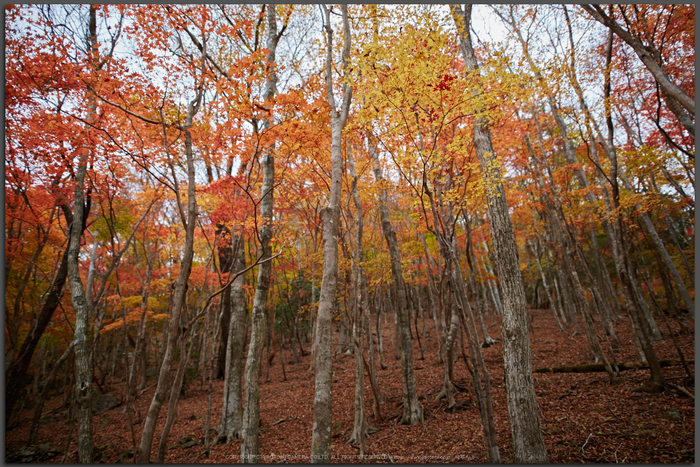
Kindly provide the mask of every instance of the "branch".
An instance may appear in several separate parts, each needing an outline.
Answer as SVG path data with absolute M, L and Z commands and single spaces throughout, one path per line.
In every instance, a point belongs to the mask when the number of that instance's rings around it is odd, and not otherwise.
M 135 226 L 127 240 L 123 249 L 116 254 L 109 268 L 104 275 L 102 279 L 102 284 L 98 293 L 89 305 L 92 307 L 100 300 L 106 288 L 107 280 L 120 261 L 121 258 L 128 248 L 130 243 L 143 220 L 144 220 L 152 207 L 161 196 L 160 194 L 151 201 L 148 207 Z
M 597 5 L 593 5 L 581 4 L 581 7 L 587 12 L 596 20 L 609 28 L 624 41 L 634 49 L 640 59 L 669 96 L 675 100 L 695 117 L 695 104 L 693 99 L 688 96 L 683 90 L 670 80 L 659 63 L 653 58 L 659 56 L 659 52 L 654 48 L 643 44 L 642 41 L 623 28 L 611 18 L 607 16 L 603 10 Z
M 226 284 L 208 297 L 203 308 L 188 324 L 187 329 L 190 329 L 195 322 L 207 311 L 213 299 L 220 294 L 226 289 L 239 277 L 256 266 L 272 260 L 280 256 L 283 252 L 285 244 L 283 245 L 278 253 L 262 260 L 262 255 L 256 259 L 256 261 L 249 266 L 231 276 Z

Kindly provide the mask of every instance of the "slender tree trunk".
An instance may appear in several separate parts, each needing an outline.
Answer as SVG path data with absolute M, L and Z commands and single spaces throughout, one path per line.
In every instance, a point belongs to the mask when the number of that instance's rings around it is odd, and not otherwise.
M 258 266 L 258 275 L 252 311 L 252 322 L 251 337 L 245 369 L 243 424 L 242 422 L 241 463 L 260 463 L 259 442 L 259 380 L 260 376 L 265 324 L 265 308 L 270 288 L 271 274 L 271 261 L 266 261 Z M 271 242 L 273 230 L 274 148 L 274 143 L 264 150 L 262 163 L 263 169 L 262 199 L 260 205 L 262 224 L 259 228 L 261 260 L 265 260 L 271 257 Z M 267 62 L 276 67 L 276 48 L 283 32 L 277 33 L 276 5 L 268 5 L 267 14 L 268 28 L 267 49 L 268 47 Z M 276 93 L 277 74 L 273 68 L 267 79 L 265 95 L 265 99 L 268 103 Z M 273 123 L 266 119 L 262 124 L 267 131 Z
M 443 381 L 441 391 L 436 395 L 435 400 L 439 400 L 445 398 L 447 402 L 447 410 L 453 410 L 456 404 L 455 397 L 455 387 L 453 383 L 454 363 L 454 352 L 456 335 L 460 328 L 459 316 L 454 304 L 452 304 L 450 317 L 449 321 L 450 325 L 447 331 L 444 348 L 443 367 Z M 451 287 L 455 286 L 452 283 Z
M 51 386 L 61 366 L 74 349 L 75 341 L 72 341 L 71 343 L 55 364 L 51 372 L 45 381 L 44 386 L 37 400 L 28 440 L 27 445 L 30 446 L 36 444 L 38 432 L 43 406 Z
M 140 386 L 146 384 L 147 361 L 145 357 L 147 352 L 147 307 L 152 276 L 153 265 L 155 261 L 155 254 L 157 251 L 157 243 L 153 255 L 148 255 L 148 242 L 146 240 L 143 245 L 146 252 L 147 269 L 146 269 L 145 278 L 142 283 L 141 298 L 141 313 L 133 360 L 128 378 L 127 397 L 131 400 L 136 400 L 136 391 L 143 387 L 137 387 L 136 381 L 137 369 L 141 371 L 141 377 Z M 134 243 L 134 253 L 138 252 Z
M 187 212 L 186 219 L 182 219 L 185 229 L 185 242 L 182 259 L 180 263 L 180 271 L 173 287 L 172 302 L 170 317 L 167 327 L 167 337 L 164 336 L 164 353 L 159 374 L 155 393 L 151 402 L 144 425 L 139 450 L 138 463 L 148 463 L 150 459 L 151 449 L 156 423 L 167 392 L 171 387 L 171 367 L 180 333 L 180 316 L 186 300 L 187 284 L 191 270 L 194 253 L 194 233 L 196 225 L 197 208 L 194 157 L 190 129 L 192 125 L 192 121 L 199 108 L 203 92 L 202 86 L 196 96 L 189 104 L 185 124 L 182 129 L 185 135 L 185 152 L 187 160 L 187 172 L 188 176 L 187 189 Z M 169 154 L 169 146 L 164 128 L 165 147 Z
M 315 369 L 315 390 L 312 439 L 311 446 L 311 463 L 327 463 L 330 459 L 332 408 L 331 320 L 334 305 L 338 271 L 338 242 L 340 201 L 342 186 L 342 132 L 347 120 L 353 89 L 343 84 L 343 99 L 341 110 L 338 111 L 333 93 L 332 74 L 332 43 L 333 33 L 330 20 L 330 11 L 323 5 L 325 16 L 325 26 L 327 37 L 326 80 L 327 95 L 330 106 L 332 139 L 331 144 L 331 184 L 329 205 L 320 212 L 323 228 L 324 264 L 316 327 L 316 343 L 317 351 Z M 343 70 L 347 72 L 350 49 L 350 29 L 347 5 L 341 5 L 345 41 L 343 51 Z
M 351 258 L 354 279 L 353 284 L 353 297 L 351 302 L 354 310 L 352 331 L 355 367 L 354 427 L 348 443 L 360 443 L 360 457 L 364 456 L 367 427 L 364 398 L 364 333 L 365 315 L 367 307 L 366 287 L 364 273 L 363 230 L 363 206 L 357 190 L 357 184 L 358 178 L 356 172 L 351 147 L 347 147 L 347 154 L 349 171 L 352 178 L 351 187 L 351 193 L 356 209 L 356 223 L 355 246 L 354 254 Z
M 529 336 L 527 332 L 527 314 L 525 296 L 514 237 L 503 186 L 499 169 L 493 170 L 497 163 L 489 129 L 483 117 L 477 116 L 474 126 L 474 143 L 482 170 L 488 203 L 489 220 L 499 280 L 503 291 L 503 315 L 502 326 L 504 369 L 507 391 L 507 404 L 513 442 L 514 462 L 547 462 L 547 455 L 540 424 L 532 374 Z M 460 45 L 466 69 L 478 72 L 479 67 L 471 43 L 469 28 L 472 6 L 467 6 L 464 15 L 458 6 L 452 5 L 453 16 L 460 34 Z M 479 91 L 474 89 L 473 94 L 478 95 Z
M 419 235 L 422 242 L 425 260 L 425 269 L 426 283 L 428 290 L 428 295 L 431 313 L 438 337 L 438 359 L 441 363 L 442 348 L 441 329 L 440 323 L 437 318 L 436 311 L 436 306 L 434 292 L 435 285 L 433 281 L 431 268 L 430 268 L 428 252 L 424 234 L 420 233 Z
M 222 412 L 221 419 L 218 430 L 218 442 L 229 442 L 235 438 L 240 438 L 242 426 L 243 406 L 242 389 L 242 356 L 247 336 L 245 332 L 246 328 L 245 323 L 247 319 L 247 309 L 244 288 L 245 276 L 242 274 L 232 282 L 230 292 L 232 304 L 230 330 L 226 344 L 226 355 Z M 242 234 L 232 235 L 233 261 L 232 274 L 237 273 L 245 268 L 245 258 L 244 243 Z
M 68 247 L 63 253 L 60 265 L 49 290 L 47 296 L 37 319 L 33 324 L 29 333 L 22 344 L 15 360 L 11 362 L 6 373 L 5 408 L 5 426 L 9 428 L 10 424 L 10 417 L 14 411 L 15 406 L 22 392 L 28 368 L 37 345 L 44 331 L 60 302 L 63 293 L 68 271 Z M 72 212 L 68 212 L 66 218 L 69 225 L 73 222 Z
M 374 411 L 375 419 L 381 421 L 382 418 L 380 408 L 380 404 L 384 403 L 380 391 L 374 354 L 374 343 L 371 331 L 371 308 L 369 308 L 365 316 L 365 334 L 367 337 L 368 359 L 368 371 L 371 385 L 373 389 Z M 372 304 L 376 304 L 376 298 L 373 298 L 368 301 Z M 374 308 L 377 306 L 368 305 Z M 377 313 L 379 311 L 377 307 Z
M 221 379 L 225 378 L 228 346 L 229 339 L 230 325 L 232 319 L 231 312 L 231 296 L 233 292 L 232 290 L 227 290 L 222 293 L 222 309 L 221 320 L 219 324 L 221 328 L 219 347 L 218 348 L 217 361 L 216 378 Z M 224 272 L 231 272 L 230 268 L 229 271 L 221 271 Z
M 410 337 L 406 292 L 406 288 L 402 274 L 401 257 L 396 234 L 390 221 L 387 203 L 388 193 L 384 188 L 380 195 L 380 215 L 383 233 L 388 246 L 395 289 L 395 307 L 397 315 L 398 338 L 397 346 L 400 350 L 402 373 L 403 395 L 403 413 L 401 422 L 412 426 L 423 421 L 423 412 L 417 397 L 415 378 L 413 366 L 412 343 Z M 375 178 L 379 183 L 383 178 L 381 168 L 379 164 L 378 154 L 373 140 L 370 136 L 369 145 L 374 167 Z
M 251 327 L 251 336 L 245 368 L 244 391 L 244 405 L 242 429 L 241 461 L 247 463 L 256 463 L 260 461 L 258 437 L 259 433 L 259 381 L 262 368 L 262 354 L 265 338 L 266 316 L 265 309 L 270 283 L 271 263 L 268 261 L 258 266 L 258 275 L 252 311 Z M 261 215 L 263 219 L 263 224 L 260 228 L 261 248 L 261 260 L 271 257 L 271 250 L 269 245 L 272 235 L 272 220 L 274 169 L 274 159 L 271 153 L 265 153 L 263 162 L 264 170 L 262 191 L 264 196 L 261 202 Z
M 533 252 L 534 259 L 537 265 L 540 276 L 542 280 L 546 295 L 554 314 L 554 316 L 560 331 L 563 331 L 563 328 L 556 311 L 556 305 L 551 295 L 549 286 L 540 263 L 539 254 L 537 250 L 529 239 L 527 239 L 529 245 Z
M 648 213 L 642 210 L 641 205 L 636 205 L 636 209 L 640 212 L 641 221 L 655 248 L 674 281 L 685 306 L 689 311 L 690 316 L 694 319 L 694 303 L 690 296 L 688 291 L 663 242 L 659 236 Z M 624 177 L 620 177 L 627 189 L 632 191 L 632 187 Z
M 157 463 L 164 463 L 165 454 L 169 432 L 177 418 L 177 410 L 179 401 L 183 387 L 183 382 L 185 377 L 186 369 L 194 344 L 193 339 L 188 338 L 188 333 L 193 335 L 197 332 L 194 330 L 190 333 L 189 330 L 181 335 L 178 367 L 171 390 L 169 399 L 167 416 L 163 430 L 161 434 L 157 458 Z M 190 345 L 187 347 L 188 339 Z M 198 323 L 195 323 L 195 329 Z
M 388 367 L 383 361 L 384 348 L 383 345 L 383 337 L 382 330 L 381 317 L 384 306 L 383 294 L 380 286 L 378 284 L 375 294 L 376 309 L 377 309 L 375 328 L 376 328 L 377 340 L 377 348 L 379 359 L 380 367 L 383 369 L 387 369 Z
M 94 148 L 85 147 L 80 155 L 75 178 L 75 198 L 70 240 L 68 250 L 68 265 L 67 278 L 71 293 L 72 302 L 76 317 L 75 332 L 75 366 L 76 376 L 74 392 L 78 419 L 78 459 L 80 463 L 92 463 L 93 457 L 91 390 L 92 390 L 92 378 L 88 332 L 90 316 L 90 309 L 84 291 L 79 269 L 80 242 L 82 234 L 82 226 L 87 216 L 85 209 L 85 180 L 87 169 L 88 152 Z M 88 34 L 87 41 L 90 47 L 89 53 L 93 66 L 97 58 L 96 5 L 90 5 L 88 24 Z M 95 122 L 96 118 L 96 99 L 93 90 L 89 85 L 87 90 L 88 100 L 88 121 Z

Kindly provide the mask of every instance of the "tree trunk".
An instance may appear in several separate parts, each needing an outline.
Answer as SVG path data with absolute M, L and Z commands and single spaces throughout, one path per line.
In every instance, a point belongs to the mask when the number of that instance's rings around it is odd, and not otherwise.
M 547 462 L 547 456 L 540 424 L 532 374 L 529 336 L 527 332 L 527 314 L 525 296 L 514 237 L 500 171 L 493 169 L 497 164 L 488 126 L 483 117 L 477 116 L 474 126 L 474 142 L 486 188 L 490 226 L 498 275 L 503 292 L 503 313 L 502 328 L 504 368 L 507 392 L 507 404 L 513 442 L 514 462 Z M 469 33 L 471 6 L 467 6 L 464 15 L 455 4 L 452 8 L 454 18 L 460 34 L 460 45 L 466 68 L 477 72 L 479 67 L 473 50 Z M 478 95 L 479 90 L 472 90 L 473 94 Z
M 75 367 L 76 377 L 74 391 L 78 422 L 78 459 L 80 463 L 92 463 L 93 457 L 91 390 L 92 390 L 92 378 L 88 332 L 90 317 L 90 309 L 84 291 L 79 269 L 80 242 L 82 234 L 82 226 L 87 216 L 85 208 L 85 179 L 87 168 L 88 152 L 94 148 L 85 147 L 80 155 L 75 177 L 75 191 L 73 219 L 68 250 L 67 279 L 71 293 L 71 297 L 76 319 L 74 339 L 75 343 Z M 97 58 L 96 5 L 90 5 L 88 23 L 88 43 L 91 48 L 89 52 L 93 67 Z M 96 100 L 93 89 L 88 85 L 88 122 L 96 122 Z
M 333 34 L 330 21 L 330 11 L 323 5 L 325 16 L 325 26 L 327 37 L 326 78 L 326 89 L 330 108 L 332 137 L 331 148 L 331 183 L 329 205 L 320 212 L 323 230 L 324 263 L 317 319 L 315 340 L 317 350 L 315 368 L 315 390 L 311 455 L 311 463 L 327 463 L 330 459 L 332 411 L 332 371 L 331 348 L 331 323 L 336 291 L 338 270 L 338 242 L 340 203 L 342 184 L 342 132 L 347 120 L 353 89 L 343 84 L 343 99 L 341 110 L 337 110 L 333 93 L 332 74 L 332 42 Z M 343 51 L 343 70 L 347 72 L 350 49 L 350 29 L 347 5 L 341 5 L 345 41 Z
M 226 344 L 226 355 L 222 411 L 221 419 L 218 430 L 218 442 L 229 442 L 233 439 L 241 437 L 243 411 L 242 398 L 242 356 L 247 336 L 245 323 L 247 319 L 247 309 L 244 288 L 245 276 L 242 274 L 231 283 L 230 298 L 232 304 L 230 330 Z M 232 235 L 232 244 L 234 259 L 231 273 L 235 274 L 245 268 L 245 258 L 244 243 L 242 234 Z
M 61 300 L 63 293 L 68 271 L 68 249 L 67 247 L 62 256 L 60 265 L 49 290 L 38 317 L 21 346 L 16 358 L 9 366 L 6 373 L 5 414 L 5 427 L 10 428 L 10 417 L 23 390 L 28 368 L 37 345 Z M 70 226 L 73 222 L 72 213 L 67 212 L 66 221 Z
M 266 316 L 265 311 L 271 279 L 271 261 L 264 261 L 271 257 L 271 242 L 273 230 L 274 148 L 274 143 L 264 150 L 262 163 L 263 171 L 260 208 L 262 224 L 259 228 L 260 250 L 260 259 L 265 262 L 258 266 L 258 274 L 252 312 L 252 320 L 251 336 L 245 368 L 245 381 L 244 385 L 245 399 L 242 424 L 241 463 L 259 463 L 260 459 L 258 438 L 259 432 L 259 382 L 265 333 Z M 268 103 L 276 93 L 277 74 L 274 70 L 276 64 L 276 47 L 282 33 L 277 33 L 276 5 L 268 5 L 267 15 L 268 29 L 267 47 L 268 49 L 267 60 L 273 68 L 266 82 L 265 99 Z M 267 118 L 262 124 L 268 131 L 272 123 Z
M 528 238 L 527 240 L 528 244 L 533 252 L 534 259 L 537 265 L 538 270 L 540 274 L 548 301 L 553 312 L 556 321 L 560 331 L 564 331 L 562 325 L 558 317 L 556 309 L 556 305 L 551 295 L 549 286 L 540 263 L 539 254 L 538 250 L 533 245 Z
M 389 250 L 395 293 L 395 307 L 397 315 L 398 339 L 397 346 L 400 350 L 403 392 L 403 414 L 400 422 L 410 425 L 414 425 L 423 421 L 423 412 L 417 396 L 413 362 L 412 343 L 410 337 L 406 292 L 406 288 L 402 273 L 401 257 L 396 234 L 390 221 L 387 200 L 388 196 L 386 189 L 382 189 L 380 196 L 380 215 L 383 233 Z M 383 179 L 382 172 L 379 163 L 378 154 L 372 137 L 370 137 L 369 147 L 373 162 L 375 178 L 379 184 Z
M 230 324 L 232 319 L 231 312 L 231 296 L 233 292 L 230 285 L 229 290 L 222 292 L 222 308 L 221 319 L 219 324 L 221 327 L 220 340 L 218 349 L 217 360 L 216 379 L 224 379 L 226 371 L 228 344 L 229 340 Z M 230 268 L 228 271 L 221 271 L 224 272 L 231 272 Z
M 177 418 L 177 410 L 185 376 L 187 364 L 194 346 L 193 340 L 188 335 L 195 336 L 196 330 L 186 330 L 180 337 L 179 360 L 177 370 L 171 390 L 170 395 L 166 420 L 160 439 L 157 457 L 157 463 L 161 464 L 164 463 L 164 459 L 167 443 L 167 439 L 170 431 Z M 198 327 L 198 321 L 194 325 L 195 329 Z M 188 339 L 190 345 L 187 347 Z
M 74 349 L 75 341 L 72 341 L 58 360 L 54 365 L 54 367 L 44 382 L 44 386 L 37 400 L 28 440 L 27 447 L 36 444 L 38 432 L 43 406 L 51 386 L 58 372 L 59 368 L 71 353 Z
M 355 251 L 351 258 L 354 279 L 353 284 L 353 296 L 351 302 L 353 306 L 353 322 L 352 331 L 355 367 L 354 427 L 348 443 L 360 443 L 360 457 L 364 456 L 367 431 L 364 397 L 364 341 L 365 315 L 367 307 L 366 287 L 364 273 L 363 230 L 363 206 L 357 190 L 357 183 L 358 179 L 355 169 L 351 146 L 347 148 L 347 152 L 349 172 L 352 178 L 351 193 L 356 209 L 356 220 Z
M 203 87 L 200 87 L 196 97 L 189 103 L 185 126 L 181 129 L 185 132 L 185 152 L 187 160 L 187 172 L 188 176 L 187 189 L 187 217 L 182 219 L 185 229 L 185 242 L 182 259 L 180 263 L 180 271 L 173 287 L 172 304 L 169 322 L 167 326 L 167 339 L 164 343 L 165 347 L 155 393 L 151 402 L 144 425 L 139 450 L 138 463 L 148 463 L 150 459 L 151 448 L 157 419 L 166 394 L 171 386 L 171 367 L 180 334 L 180 315 L 186 300 L 187 284 L 191 270 L 194 253 L 194 233 L 196 225 L 197 208 L 194 157 L 190 130 L 194 116 L 198 110 L 203 93 Z M 166 139 L 165 146 L 169 155 L 169 147 Z

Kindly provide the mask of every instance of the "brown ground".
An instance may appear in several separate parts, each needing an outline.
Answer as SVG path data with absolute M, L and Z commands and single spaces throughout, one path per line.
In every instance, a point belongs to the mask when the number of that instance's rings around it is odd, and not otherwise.
M 694 463 L 695 418 L 694 400 L 671 386 L 663 394 L 649 394 L 632 391 L 648 378 L 648 370 L 622 371 L 620 384 L 611 387 L 605 373 L 579 373 L 533 374 L 549 462 L 568 463 L 592 462 L 615 463 Z M 381 392 L 386 401 L 381 409 L 385 421 L 378 422 L 373 418 L 371 393 L 367 382 L 366 403 L 369 422 L 380 430 L 366 440 L 367 462 L 450 463 L 482 463 L 486 461 L 482 431 L 477 410 L 465 392 L 456 397 L 464 406 L 453 413 L 445 411 L 445 402 L 433 400 L 441 385 L 442 368 L 437 362 L 437 345 L 430 320 L 427 324 L 431 337 L 424 343 L 426 359 L 421 361 L 417 340 L 413 343 L 419 401 L 424 405 L 425 423 L 417 426 L 397 425 L 402 397 L 399 362 L 394 360 L 390 324 L 386 323 L 384 331 L 386 370 L 378 369 Z M 270 370 L 270 382 L 265 382 L 265 367 L 261 381 L 261 424 L 260 447 L 264 462 L 309 462 L 313 404 L 313 374 L 308 371 L 310 356 L 304 356 L 300 364 L 291 365 L 291 355 L 285 350 L 286 376 L 284 381 L 278 354 Z M 208 388 L 197 380 L 190 387 L 178 408 L 178 419 L 170 434 L 166 463 L 237 462 L 241 442 L 213 446 L 210 457 L 202 455 Z M 559 332 L 549 310 L 531 311 L 534 318 L 531 342 L 534 368 L 592 363 L 585 335 L 569 336 L 570 332 Z M 345 444 L 353 426 L 354 358 L 340 353 L 334 358 L 333 415 L 333 462 L 358 462 L 359 447 Z M 134 462 L 124 454 L 133 442 L 128 419 L 121 406 L 94 417 L 94 440 L 101 462 Z M 513 462 L 503 382 L 501 342 L 482 351 L 491 375 L 498 444 L 503 462 Z M 61 462 L 69 430 L 64 411 L 50 414 L 57 422 L 43 424 L 39 431 L 39 443 L 50 443 L 62 452 L 46 462 Z M 637 361 L 626 319 L 616 324 L 623 346 L 615 352 L 618 362 Z M 21 427 L 6 433 L 7 453 L 22 448 L 28 436 L 31 412 L 25 411 Z M 668 381 L 694 394 L 694 382 L 687 377 L 682 366 L 663 368 Z M 134 428 L 138 444 L 145 415 L 154 391 L 152 386 L 135 403 L 138 424 Z M 222 381 L 214 381 L 212 397 L 212 425 L 216 427 L 221 411 Z M 679 359 L 672 340 L 667 338 L 654 344 L 660 358 Z M 687 360 L 694 360 L 694 335 L 681 337 L 679 343 Z M 469 377 L 462 359 L 455 363 L 455 377 L 459 386 L 468 386 Z M 500 339 L 500 316 L 485 318 L 492 338 Z M 156 455 L 159 436 L 167 413 L 164 405 L 156 432 L 152 457 Z M 66 462 L 77 462 L 74 428 Z M 46 403 L 45 413 L 60 405 L 60 397 Z M 114 393 L 119 397 L 120 386 L 114 385 Z M 185 443 L 187 437 L 194 437 L 194 442 Z

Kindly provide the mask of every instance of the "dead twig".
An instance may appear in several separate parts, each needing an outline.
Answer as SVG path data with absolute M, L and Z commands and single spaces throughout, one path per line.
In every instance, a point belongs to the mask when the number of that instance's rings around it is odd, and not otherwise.
M 144 394 L 146 392 L 150 389 L 154 387 L 155 385 L 155 383 L 145 388 L 138 393 L 137 398 Z
M 616 449 L 614 453 L 615 462 L 618 463 L 617 452 L 619 448 L 620 447 L 621 447 L 623 443 L 619 443 L 621 444 Z M 626 460 L 626 457 L 625 458 Z M 624 460 L 623 461 L 624 463 Z
M 269 398 L 273 396 L 281 393 L 283 391 L 278 391 L 278 392 L 271 394 L 262 399 L 261 403 L 262 402 L 263 402 Z
M 584 449 L 589 440 L 593 433 L 590 433 L 581 448 L 582 450 L 583 453 L 584 451 Z
M 667 381 L 666 383 L 667 385 L 676 389 L 682 392 L 694 400 L 695 400 L 695 396 L 691 393 L 685 388 L 681 386 L 671 383 Z

